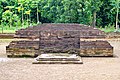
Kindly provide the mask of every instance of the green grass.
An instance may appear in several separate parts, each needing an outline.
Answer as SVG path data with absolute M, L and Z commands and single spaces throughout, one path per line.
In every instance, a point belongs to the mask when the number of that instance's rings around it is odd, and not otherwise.
M 14 27 L 11 27 L 11 28 L 7 26 L 6 25 L 3 29 L 3 32 L 2 31 L 2 27 L 0 27 L 0 33 L 15 33 L 15 31 L 16 31 L 22 28 L 26 28 L 28 26 L 26 25 L 23 27 L 19 26 L 18 28 Z
M 101 28 L 99 29 L 107 33 L 111 32 L 120 32 L 120 29 L 119 29 L 116 31 L 116 29 L 110 28 L 104 29 L 106 28 Z
M 15 33 L 15 30 L 4 30 L 3 33 Z M 1 33 L 2 33 L 1 29 L 0 32 Z
M 29 26 L 27 25 L 22 26 L 24 27 L 18 26 L 17 28 L 12 26 L 13 27 L 5 26 L 3 28 L 3 33 L 16 33 L 14 32 L 22 28 L 27 28 Z M 0 25 L 0 33 L 2 33 L 2 25 Z M 33 26 L 37 24 L 33 23 L 32 26 L 33 24 Z
M 5 26 L 3 32 L 4 33 L 15 33 L 15 31 L 21 29 L 23 27 L 19 26 L 17 30 L 16 27 L 11 27 L 11 28 L 7 26 Z M 115 32 L 115 28 L 112 26 L 106 26 L 106 28 L 97 28 L 107 33 L 110 32 Z M 2 33 L 2 29 L 0 25 L 0 33 Z M 23 25 L 25 26 L 23 28 L 29 27 L 27 25 Z M 120 32 L 120 28 L 119 30 L 116 32 Z M 34 25 L 36 25 L 35 23 Z
M 115 30 L 116 29 L 106 28 L 108 29 L 102 28 L 99 29 L 107 33 L 110 32 L 114 32 Z
M 109 25 L 104 28 L 100 27 L 102 28 L 97 28 L 107 33 L 111 32 L 115 32 L 116 28 L 115 30 L 114 24 L 113 26 Z

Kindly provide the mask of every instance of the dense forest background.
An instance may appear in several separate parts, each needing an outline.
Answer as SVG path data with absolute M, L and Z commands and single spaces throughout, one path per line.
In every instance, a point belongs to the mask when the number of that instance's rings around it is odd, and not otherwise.
M 120 4 L 120 0 L 0 0 L 0 28 L 1 30 L 8 29 L 18 29 L 27 26 L 44 23 L 78 23 L 83 24 L 90 25 L 94 27 L 100 27 L 104 28 L 108 27 L 114 27 L 118 28 L 116 25 L 120 23 L 120 10 L 119 12 Z

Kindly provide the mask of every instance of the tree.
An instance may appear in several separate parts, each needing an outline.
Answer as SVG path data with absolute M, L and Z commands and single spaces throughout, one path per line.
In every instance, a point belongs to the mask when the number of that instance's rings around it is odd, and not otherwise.
M 1 22 L 0 24 L 8 25 L 8 23 L 11 27 L 13 26 L 14 28 L 15 23 L 17 23 L 14 17 L 16 16 L 19 18 L 21 18 L 19 22 L 18 22 L 20 27 L 21 24 L 22 28 L 25 24 L 25 22 L 29 23 L 29 21 L 33 23 L 37 23 L 38 24 L 39 22 L 46 23 L 77 23 L 89 25 L 93 25 L 93 27 L 98 26 L 102 26 L 102 27 L 115 24 L 114 23 L 116 18 L 116 30 L 118 29 L 117 24 L 119 20 L 118 21 L 119 13 L 119 7 L 120 0 L 0 0 L 0 18 Z M 12 12 L 11 19 L 9 15 L 7 15 L 7 17 L 9 16 L 10 20 L 6 20 L 6 21 L 2 19 L 3 15 L 6 11 L 6 10 L 10 10 L 8 11 Z M 30 14 L 28 14 L 27 13 L 30 9 Z M 110 11 L 110 9 L 111 10 L 111 14 Z M 27 18 L 26 17 L 27 14 Z M 112 11 L 111 9 L 112 8 Z M 115 16 L 117 17 L 114 17 Z
M 2 18 L 2 14 L 3 10 L 2 3 L 0 0 L 0 21 Z
M 93 17 L 93 22 L 92 20 L 93 27 L 96 27 L 96 15 L 98 14 L 96 14 L 100 9 L 100 8 L 103 3 L 101 0 L 89 0 L 90 4 L 91 2 L 91 6 Z
M 17 14 L 13 14 L 12 18 L 13 24 L 14 25 L 15 25 L 17 31 L 18 29 L 19 16 Z
M 30 5 L 32 8 L 36 8 L 37 12 L 36 11 L 37 19 L 37 24 L 41 23 L 40 22 L 39 19 L 39 11 L 40 13 L 39 6 L 39 0 L 35 1 L 32 1 L 32 4 Z
M 18 4 L 20 5 L 18 8 L 18 12 L 22 11 L 22 28 L 24 24 L 24 8 L 23 4 L 25 3 L 25 0 L 18 0 Z
M 114 31 L 117 31 L 119 27 L 118 26 L 118 20 L 119 14 L 118 16 L 119 12 L 120 4 L 120 0 L 111 0 L 111 5 L 113 6 L 112 11 L 115 10 L 116 12 L 116 22 L 115 27 L 116 25 L 116 30 Z
M 77 2 L 73 1 L 73 0 L 63 0 L 63 1 L 61 1 L 61 4 L 59 4 L 57 5 L 57 9 L 54 10 L 60 10 L 58 11 L 59 13 L 57 13 L 57 14 L 61 14 L 59 16 L 56 17 L 59 17 L 59 19 L 57 21 L 64 22 L 64 23 L 77 23 L 77 20 L 78 20 L 78 11 L 77 11 L 78 5 Z M 56 15 L 56 13 L 55 14 Z M 60 5 L 60 6 L 59 6 Z M 56 11 L 55 11 L 56 12 Z
M 25 13 L 27 16 L 27 21 L 29 27 L 30 18 L 30 14 L 31 10 L 26 11 Z
M 7 6 L 4 8 L 8 9 L 10 9 L 6 12 L 10 14 L 10 18 L 9 22 L 11 23 L 9 23 L 11 28 L 12 24 L 12 13 L 13 15 L 12 9 L 15 7 L 13 6 Z
M 3 12 L 2 17 L 2 21 L 6 23 L 6 25 L 8 21 L 8 24 L 11 28 L 12 24 L 12 17 L 11 17 L 13 13 L 9 10 L 5 10 L 7 11 Z
M 77 9 L 78 13 L 78 17 L 77 15 L 78 19 L 78 22 L 82 24 L 92 25 L 92 11 L 91 4 L 90 0 L 77 0 L 78 6 L 77 4 L 78 7 Z

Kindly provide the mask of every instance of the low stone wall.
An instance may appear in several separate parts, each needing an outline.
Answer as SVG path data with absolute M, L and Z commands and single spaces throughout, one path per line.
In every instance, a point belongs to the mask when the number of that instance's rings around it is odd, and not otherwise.
M 30 49 L 22 49 L 14 48 L 10 48 L 8 49 L 7 50 L 7 56 L 10 57 L 34 57 L 36 55 L 34 54 L 38 52 L 38 50 Z
M 102 49 L 98 48 L 92 48 L 90 49 L 80 49 L 80 56 L 113 56 L 113 49 L 109 48 L 100 48 Z
M 13 39 L 14 38 L 14 34 L 0 34 L 0 39 Z
M 6 52 L 8 57 L 25 57 L 29 56 L 30 57 L 34 57 L 36 54 L 37 53 L 43 52 L 46 53 L 44 52 L 49 53 L 70 53 L 70 55 L 73 51 L 75 54 L 75 51 L 78 55 L 83 56 L 113 56 L 113 47 L 106 41 L 80 41 L 80 48 L 72 49 L 60 49 L 63 47 L 59 48 L 45 49 L 45 47 L 39 49 L 39 47 L 43 46 L 44 45 L 39 46 L 39 41 L 14 41 L 10 43 L 6 48 Z M 46 47 L 48 47 L 47 45 Z M 53 47 L 55 47 L 54 45 Z
M 36 52 L 37 54 L 39 50 L 39 41 L 13 41 L 7 46 L 6 47 L 6 53 L 8 57 L 34 57 Z
M 106 41 L 81 41 L 80 52 L 80 56 L 113 56 L 113 47 Z
M 106 33 L 107 37 L 106 35 L 106 38 L 110 39 L 113 38 L 111 39 L 120 38 L 120 32 L 109 32 L 111 33 Z

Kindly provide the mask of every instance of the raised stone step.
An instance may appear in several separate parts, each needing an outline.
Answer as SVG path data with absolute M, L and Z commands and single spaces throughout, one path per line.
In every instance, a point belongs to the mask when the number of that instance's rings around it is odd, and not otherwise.
M 61 53 L 50 53 L 48 54 L 43 54 L 39 55 L 36 59 L 35 57 L 35 62 L 34 60 L 33 64 L 82 64 L 83 63 L 81 57 L 76 55 L 77 54 L 71 54 L 63 53 L 65 54 Z
M 70 36 L 74 37 L 78 36 L 82 38 L 105 38 L 105 36 L 104 32 L 99 30 L 92 27 L 86 26 L 88 25 L 74 24 L 41 24 L 33 27 L 29 27 L 25 29 L 23 29 L 16 31 L 15 36 L 13 37 L 18 38 L 27 38 L 34 39 L 39 38 L 39 36 L 40 34 L 38 33 L 42 32 L 42 34 L 45 34 L 41 36 L 47 36 L 49 35 L 47 34 L 52 32 L 52 36 L 56 36 L 54 35 L 59 34 L 59 36 L 65 36 L 67 35 L 64 35 L 66 32 L 70 34 L 68 35 L 67 36 L 68 37 L 72 37 Z M 77 32 L 78 30 L 79 32 L 79 33 Z M 47 29 L 47 33 L 46 31 Z

